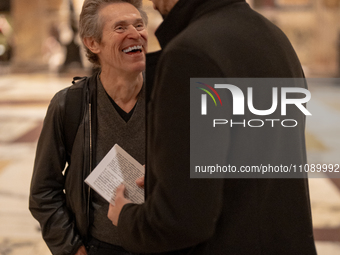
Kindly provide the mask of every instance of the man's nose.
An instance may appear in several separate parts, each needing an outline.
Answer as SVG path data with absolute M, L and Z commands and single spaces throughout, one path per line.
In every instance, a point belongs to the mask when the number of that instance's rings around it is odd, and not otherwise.
M 140 38 L 141 35 L 140 34 L 134 26 L 130 25 L 128 28 L 128 37 L 131 38 L 136 39 Z

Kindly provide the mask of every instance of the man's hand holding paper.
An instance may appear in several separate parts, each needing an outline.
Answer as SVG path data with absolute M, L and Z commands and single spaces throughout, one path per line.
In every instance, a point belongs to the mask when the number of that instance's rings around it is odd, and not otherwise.
M 103 159 L 93 171 L 85 180 L 86 183 L 106 200 L 111 204 L 115 204 L 114 198 L 116 194 L 117 187 L 121 184 L 124 184 L 126 197 L 135 203 L 140 204 L 144 202 L 144 189 L 142 188 L 144 185 L 144 176 L 144 167 L 119 146 L 116 144 Z

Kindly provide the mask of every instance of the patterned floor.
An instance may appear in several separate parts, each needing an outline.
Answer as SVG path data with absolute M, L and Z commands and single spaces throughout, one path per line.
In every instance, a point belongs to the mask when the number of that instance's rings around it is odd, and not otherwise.
M 59 90 L 70 85 L 71 77 L 58 77 L 51 75 L 33 74 L 35 75 L 8 75 L 0 76 L 0 227 L 0 255 L 46 255 L 51 254 L 42 240 L 38 224 L 32 217 L 28 210 L 28 195 L 36 144 L 49 100 Z M 307 119 L 307 139 L 309 163 L 340 163 L 340 105 L 339 101 L 340 93 L 340 87 L 329 83 L 310 85 L 312 96 L 308 109 L 314 114 Z M 318 178 L 310 178 L 311 200 L 315 235 L 319 255 L 331 255 L 340 254 L 340 179 Z

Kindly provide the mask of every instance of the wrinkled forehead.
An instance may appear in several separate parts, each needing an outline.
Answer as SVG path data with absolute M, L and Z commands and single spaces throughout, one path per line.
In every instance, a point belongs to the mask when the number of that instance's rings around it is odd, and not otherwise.
M 115 3 L 110 3 L 103 5 L 100 9 L 98 13 L 99 15 L 99 20 L 102 24 L 102 28 L 107 23 L 115 23 L 120 21 L 124 21 L 127 23 L 132 23 L 138 21 L 136 20 L 141 20 L 143 21 L 142 17 L 139 11 L 136 7 L 129 3 L 123 2 L 119 2 Z

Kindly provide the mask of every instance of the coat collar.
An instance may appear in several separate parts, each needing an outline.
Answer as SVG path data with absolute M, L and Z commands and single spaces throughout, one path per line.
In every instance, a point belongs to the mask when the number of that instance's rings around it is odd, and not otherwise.
M 179 0 L 159 27 L 155 33 L 158 40 L 162 49 L 175 37 L 181 32 L 194 20 L 205 14 L 220 8 L 226 5 L 238 2 L 245 2 L 245 0 L 183 0 Z

